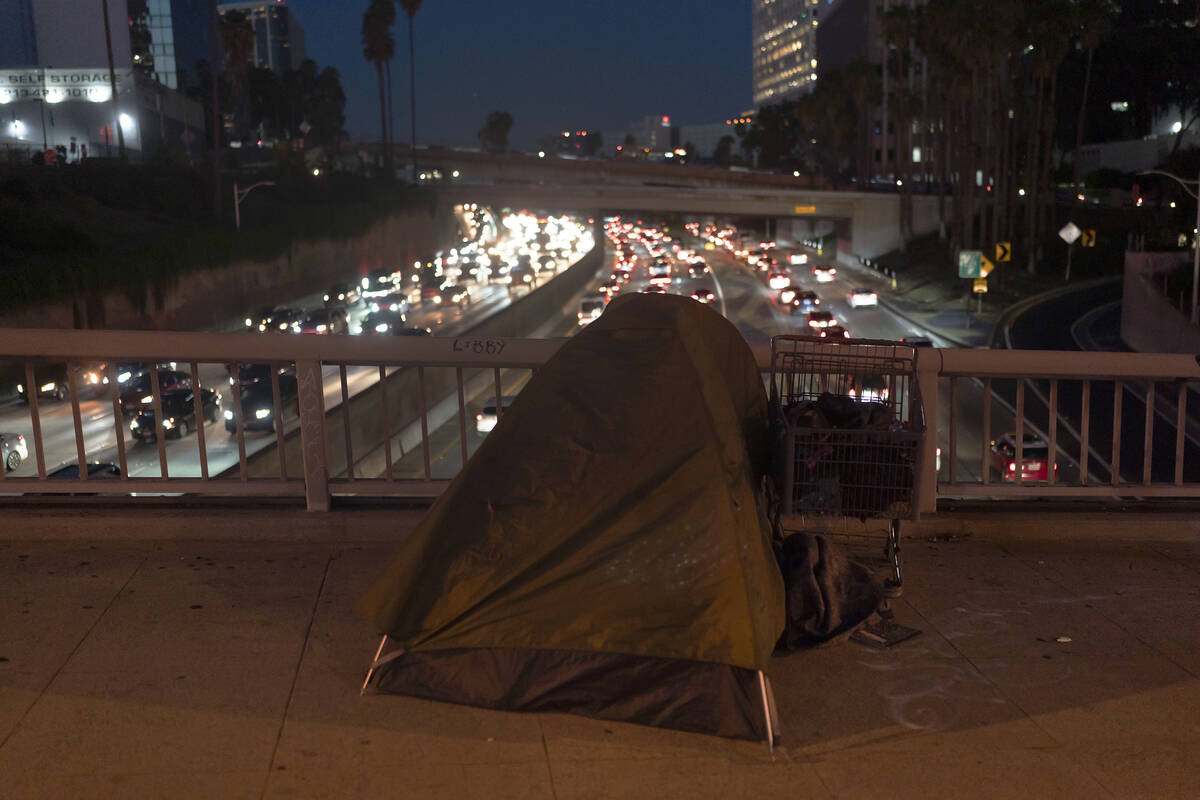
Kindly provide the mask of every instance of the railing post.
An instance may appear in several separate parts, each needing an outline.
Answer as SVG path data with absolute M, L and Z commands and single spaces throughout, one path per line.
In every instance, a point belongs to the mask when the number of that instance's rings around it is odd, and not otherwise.
M 938 380 L 941 363 L 940 353 L 932 350 L 922 352 L 918 349 L 916 356 L 917 383 L 921 398 L 925 427 L 925 433 L 916 473 L 914 492 L 918 514 L 936 512 L 938 475 L 936 467 L 936 452 L 938 444 Z
M 324 425 L 325 414 L 324 403 L 324 383 L 320 361 L 298 360 L 296 366 L 301 442 L 307 509 L 311 511 L 328 511 L 330 506 L 328 464 L 326 451 Z

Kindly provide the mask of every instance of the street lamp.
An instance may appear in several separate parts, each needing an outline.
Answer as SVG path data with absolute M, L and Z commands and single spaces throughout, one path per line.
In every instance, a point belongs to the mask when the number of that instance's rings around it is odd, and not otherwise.
M 1189 196 L 1197 200 L 1196 227 L 1193 234 L 1194 240 L 1192 299 L 1190 320 L 1193 325 L 1200 323 L 1200 308 L 1198 308 L 1198 291 L 1200 291 L 1200 175 L 1196 181 L 1189 181 L 1168 172 L 1157 170 L 1149 170 L 1138 173 L 1140 175 L 1161 175 L 1175 180 Z M 1196 191 L 1188 187 L 1192 185 L 1196 186 Z
M 240 231 L 240 202 L 254 189 L 260 186 L 270 186 L 275 185 L 275 181 L 261 181 L 250 186 L 243 190 L 239 190 L 237 182 L 233 186 L 235 217 L 235 228 Z

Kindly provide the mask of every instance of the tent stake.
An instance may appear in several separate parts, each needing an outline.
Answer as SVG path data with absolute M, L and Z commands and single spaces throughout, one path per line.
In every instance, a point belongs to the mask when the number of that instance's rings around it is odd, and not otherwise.
M 385 634 L 382 638 L 379 647 L 365 678 L 362 688 L 360 692 L 360 696 L 365 693 L 365 690 L 372 676 L 375 666 L 386 643 L 388 636 Z
M 763 671 L 759 669 L 758 674 L 765 719 L 769 752 L 773 753 L 773 749 L 774 738 L 770 708 L 765 678 Z

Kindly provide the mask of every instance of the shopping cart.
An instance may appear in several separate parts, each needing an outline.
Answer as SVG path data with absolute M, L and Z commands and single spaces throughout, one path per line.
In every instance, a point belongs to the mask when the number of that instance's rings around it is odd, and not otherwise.
M 770 399 L 774 446 L 772 471 L 780 494 L 776 519 L 781 528 L 796 528 L 796 517 L 833 517 L 847 520 L 890 519 L 883 550 L 891 574 L 886 581 L 889 596 L 898 595 L 903 582 L 900 553 L 900 520 L 917 518 L 919 510 L 914 498 L 925 427 L 916 374 L 916 349 L 901 343 L 866 339 L 830 340 L 809 336 L 787 335 L 772 338 Z M 875 534 L 856 534 L 871 539 Z

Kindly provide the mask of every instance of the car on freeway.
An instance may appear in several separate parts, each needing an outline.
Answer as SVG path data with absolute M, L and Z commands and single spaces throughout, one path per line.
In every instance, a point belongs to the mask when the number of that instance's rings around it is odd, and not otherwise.
M 440 300 L 436 302 L 441 306 L 461 306 L 469 302 L 469 294 L 466 288 L 458 285 L 453 285 L 442 288 L 440 295 Z
M 788 259 L 789 265 L 795 266 L 807 264 L 808 260 L 807 254 L 802 253 L 790 254 Z
M 878 294 L 872 289 L 859 287 L 852 290 L 848 296 L 848 302 L 851 308 L 870 307 L 874 307 L 878 305 Z
M 773 290 L 781 290 L 787 287 L 791 284 L 791 277 L 786 271 L 774 271 L 769 274 L 768 283 L 769 288 Z
M 837 320 L 830 311 L 814 310 L 806 313 L 806 325 L 811 328 L 817 329 L 826 328 L 837 324 Z
M 36 394 L 38 398 L 52 398 L 60 401 L 68 399 L 70 395 L 67 367 L 65 363 L 47 363 L 34 366 L 33 373 L 34 381 L 37 388 Z M 17 391 L 22 401 L 29 402 L 29 388 L 23 382 L 17 384 Z
M 822 338 L 829 338 L 833 339 L 842 338 L 851 338 L 847 329 L 840 325 L 832 325 L 825 328 L 820 329 L 819 336 Z
M 372 271 L 360 280 L 359 287 L 359 293 L 361 297 L 368 297 L 382 293 L 387 293 L 393 290 L 399 276 L 394 270 L 378 269 Z
M 640 293 L 659 294 L 666 294 L 667 290 L 662 286 L 652 284 L 642 289 Z
M 441 303 L 442 290 L 440 286 L 432 285 L 424 285 L 419 288 L 417 293 L 419 300 L 422 304 L 427 304 L 436 305 Z
M 0 457 L 3 463 L 3 468 L 7 473 L 18 469 L 23 460 L 28 458 L 28 447 L 23 435 L 15 433 L 0 433 Z
M 128 415 L 136 413 L 153 402 L 152 373 L 146 371 L 122 384 L 118 399 L 123 414 Z M 159 368 L 156 372 L 160 393 L 193 388 L 190 374 L 177 370 Z
M 394 335 L 398 329 L 403 329 L 407 320 L 405 315 L 396 311 L 381 310 L 372 312 L 365 317 L 362 324 L 362 334 L 367 335 Z
M 323 300 L 326 306 L 348 306 L 357 302 L 360 298 L 360 292 L 359 287 L 346 283 L 338 283 L 331 286 L 323 295 Z
M 657 286 L 664 289 L 672 284 L 672 277 L 668 274 L 666 275 L 652 275 L 649 279 L 649 283 L 653 286 Z
M 606 303 L 605 297 L 601 295 L 590 295 L 582 298 L 580 302 L 580 307 L 577 313 L 578 325 L 582 327 L 587 325 L 600 317 L 605 307 Z
M 689 276 L 695 278 L 710 273 L 710 269 L 706 262 L 702 260 L 696 260 L 688 265 Z
M 1045 481 L 1049 480 L 1050 462 L 1049 449 L 1046 441 L 1039 436 L 1031 434 L 1024 434 L 1021 458 L 1021 479 L 1025 481 Z M 1015 481 L 1017 472 L 1016 453 L 1016 433 L 1009 432 L 990 442 L 992 465 L 1000 474 L 1003 480 Z M 1053 468 L 1057 472 L 1057 463 Z
M 848 385 L 848 394 L 851 398 L 863 402 L 869 402 L 886 403 L 889 398 L 889 391 L 888 384 L 883 376 L 876 374 L 869 374 L 865 375 L 855 375 L 849 376 Z
M 162 393 L 161 398 L 163 417 L 161 425 L 156 425 L 154 409 L 150 403 L 143 404 L 128 423 L 134 439 L 143 443 L 155 442 L 157 438 L 157 430 L 160 426 L 165 432 L 167 438 L 181 439 L 197 426 L 193 391 L 188 388 L 170 390 Z M 201 388 L 200 393 L 202 419 L 206 422 L 215 422 L 219 418 L 221 398 L 218 392 Z
M 347 314 L 343 309 L 336 307 L 329 307 L 309 312 L 298 325 L 298 332 L 304 334 L 341 334 L 348 333 L 349 328 Z
M 691 298 L 703 304 L 709 304 L 713 302 L 715 298 L 714 294 L 711 290 L 704 288 L 698 288 L 691 293 Z
M 598 292 L 606 296 L 610 299 L 615 294 L 619 293 L 621 286 L 621 282 L 616 280 L 610 280 L 598 286 Z
M 273 365 L 262 363 L 244 363 L 238 365 L 236 379 L 239 386 L 244 387 L 253 383 L 264 382 L 269 384 Z M 285 391 L 285 386 L 291 386 L 294 394 L 296 383 L 294 367 L 289 364 L 277 365 L 274 368 L 278 375 L 281 391 Z M 235 382 L 235 377 L 231 374 L 228 382 L 232 386 Z
M 296 332 L 298 325 L 305 316 L 305 312 L 300 309 L 288 307 L 280 307 L 273 310 L 265 320 L 260 321 L 257 329 L 261 332 L 280 332 L 289 333 Z
M 114 463 L 97 461 L 87 463 L 86 473 L 89 480 L 94 479 L 120 478 L 121 474 L 120 467 Z M 78 462 L 71 462 L 47 473 L 47 479 L 78 479 L 80 475 Z
M 813 273 L 815 280 L 819 283 L 828 283 L 833 281 L 837 273 L 836 267 L 825 265 L 813 266 Z
M 494 429 L 499 420 L 495 398 L 494 397 L 487 401 L 480 412 L 476 414 L 476 431 L 485 434 Z M 502 398 L 502 410 L 507 411 L 516 397 L 509 395 L 504 395 Z
M 389 293 L 371 298 L 368 302 L 368 307 L 371 312 L 375 312 L 384 311 L 406 313 L 410 310 L 410 302 L 407 295 L 404 291 L 397 289 Z
M 241 392 L 240 401 L 243 429 L 249 431 L 274 431 L 275 419 L 275 402 L 272 387 L 268 384 L 259 383 L 248 386 Z M 281 384 L 280 401 L 284 421 L 298 416 L 298 401 L 295 394 L 285 396 Z M 237 426 L 236 414 L 233 408 L 226 408 L 222 413 L 225 429 L 232 434 L 236 434 Z

